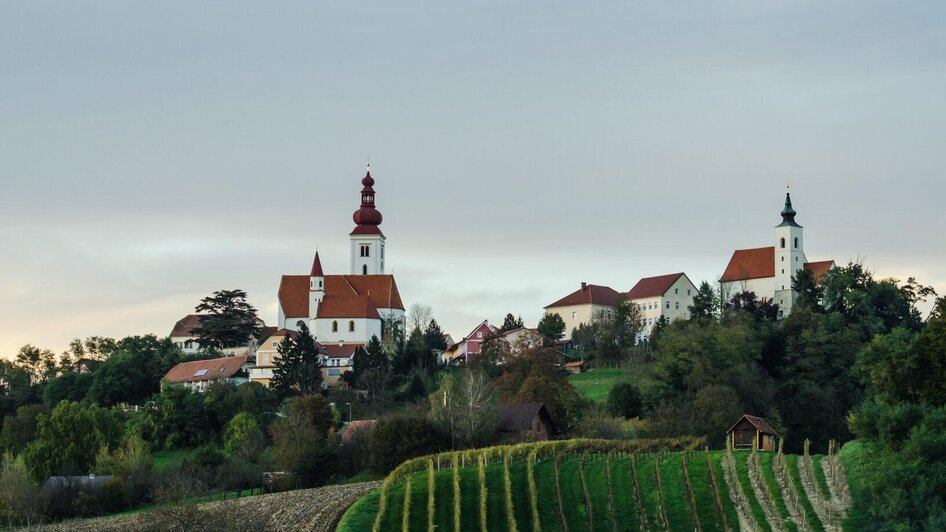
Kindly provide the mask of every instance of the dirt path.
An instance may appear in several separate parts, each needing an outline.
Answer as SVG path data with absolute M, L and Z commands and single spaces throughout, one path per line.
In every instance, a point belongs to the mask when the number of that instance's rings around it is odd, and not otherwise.
M 226 501 L 205 503 L 183 510 L 150 511 L 128 516 L 70 521 L 42 527 L 43 531 L 80 532 L 88 531 L 125 532 L 132 530 L 179 530 L 183 529 L 241 531 L 245 530 L 286 531 L 302 530 L 320 532 L 333 531 L 344 512 L 359 498 L 380 486 L 380 482 L 366 482 L 262 495 Z

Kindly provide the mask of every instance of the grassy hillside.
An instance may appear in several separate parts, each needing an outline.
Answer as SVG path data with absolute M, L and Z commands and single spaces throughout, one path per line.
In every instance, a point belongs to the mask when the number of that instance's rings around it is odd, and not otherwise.
M 846 486 L 839 457 L 787 456 L 769 453 L 680 450 L 654 451 L 660 448 L 692 448 L 694 443 L 680 440 L 666 444 L 575 440 L 436 455 L 408 462 L 387 478 L 382 488 L 358 500 L 340 522 L 339 531 L 392 530 L 521 531 L 558 530 L 576 531 L 673 530 L 725 531 L 754 528 L 777 531 L 812 531 L 839 530 L 850 502 L 843 500 Z
M 624 382 L 629 382 L 630 376 L 628 370 L 616 369 L 597 369 L 583 373 L 569 376 L 569 381 L 581 395 L 590 400 L 597 402 L 606 402 L 608 394 L 613 387 L 619 383 Z

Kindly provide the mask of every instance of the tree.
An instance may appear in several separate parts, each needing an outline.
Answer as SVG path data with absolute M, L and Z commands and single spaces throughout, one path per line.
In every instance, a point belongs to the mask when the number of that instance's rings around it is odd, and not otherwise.
M 621 417 L 625 419 L 631 419 L 640 415 L 642 406 L 640 394 L 636 387 L 632 384 L 628 383 L 619 383 L 612 388 L 609 392 L 607 400 L 607 407 L 608 411 L 612 416 Z
M 797 294 L 794 304 L 795 307 L 804 307 L 817 312 L 824 311 L 821 303 L 824 296 L 824 287 L 818 284 L 812 272 L 806 269 L 802 269 L 797 271 L 792 283 L 792 288 Z
M 63 401 L 48 415 L 39 415 L 37 437 L 25 450 L 24 460 L 34 479 L 43 480 L 53 474 L 85 474 L 91 471 L 100 448 L 113 449 L 119 444 L 123 435 L 122 425 L 111 411 L 92 405 L 86 406 L 75 402 Z
M 564 337 L 566 325 L 562 317 L 556 313 L 546 313 L 540 320 L 537 327 L 538 333 L 550 339 L 554 342 L 561 340 Z
M 37 404 L 31 405 L 24 405 L 17 408 L 15 415 L 10 415 L 3 418 L 2 436 L 0 436 L 0 442 L 4 451 L 17 455 L 35 438 L 39 415 L 46 413 L 43 405 Z
M 637 306 L 624 298 L 619 298 L 614 304 L 610 313 L 600 317 L 594 322 L 595 332 L 595 343 L 597 350 L 597 356 L 602 360 L 608 362 L 618 361 L 628 357 L 630 348 L 634 346 L 637 336 L 642 330 L 642 319 L 641 312 Z
M 202 299 L 195 309 L 200 314 L 198 327 L 193 330 L 193 334 L 198 335 L 198 342 L 203 348 L 220 349 L 245 346 L 254 338 L 258 338 L 261 330 L 260 321 L 257 316 L 255 308 L 246 301 L 246 293 L 241 290 L 220 290 Z
M 495 385 L 486 372 L 465 367 L 460 373 L 449 376 L 441 385 L 441 389 L 430 396 L 433 417 L 441 428 L 452 435 L 457 444 L 463 447 L 475 447 L 488 443 L 494 438 L 499 420 L 499 396 Z
M 292 394 L 310 395 L 321 392 L 322 378 L 318 347 L 306 324 L 302 323 L 297 334 L 286 336 L 277 348 L 278 356 L 274 361 L 273 377 L 270 385 L 279 397 L 286 397 Z
M 18 526 L 25 526 L 28 530 L 41 523 L 44 511 L 45 501 L 40 492 L 38 483 L 32 479 L 22 462 L 15 460 L 12 454 L 5 452 L 0 467 L 0 509 L 2 513 L 0 517 L 5 520 L 6 528 L 12 529 Z
M 749 314 L 757 321 L 765 320 L 774 321 L 778 319 L 779 306 L 767 300 L 758 298 L 754 292 L 748 291 L 743 291 L 734 295 L 729 301 L 726 306 L 728 310 L 740 310 Z
M 153 335 L 127 337 L 118 341 L 109 358 L 102 363 L 94 373 L 88 397 L 100 406 L 109 406 L 120 403 L 140 404 L 160 391 L 160 382 L 170 369 L 186 359 L 182 352 L 168 338 L 160 339 Z
M 412 361 L 412 365 L 415 369 L 431 371 L 436 368 L 437 362 L 431 350 L 428 346 L 426 339 L 421 329 L 415 328 L 412 331 L 407 342 L 406 349 L 408 358 Z
M 424 330 L 432 319 L 432 309 L 429 305 L 417 303 L 414 303 L 409 307 L 407 315 L 407 321 L 409 329 L 414 330 Z
M 230 420 L 223 435 L 225 452 L 241 461 L 254 463 L 258 461 L 266 443 L 265 437 L 254 417 L 245 412 L 240 412 Z
M 446 341 L 445 336 L 441 328 L 435 319 L 431 319 L 424 331 L 424 335 L 427 346 L 430 350 L 444 351 L 448 348 Z
M 28 377 L 30 385 L 39 385 L 45 383 L 55 376 L 58 370 L 54 353 L 47 349 L 41 349 L 28 344 L 20 348 L 15 358 L 14 364 L 24 370 Z
M 693 302 L 688 308 L 690 319 L 695 320 L 709 320 L 715 318 L 719 310 L 719 298 L 715 290 L 709 282 L 702 281 L 693 298 Z
M 405 410 L 382 416 L 375 425 L 369 440 L 369 450 L 372 468 L 377 473 L 385 475 L 407 459 L 437 452 L 446 447 L 444 437 L 422 411 Z
M 504 402 L 543 402 L 558 428 L 567 430 L 576 419 L 582 403 L 581 397 L 568 380 L 556 367 L 558 356 L 554 350 L 540 347 L 523 351 L 519 356 L 511 358 L 502 368 L 503 373 L 496 382 L 497 387 Z
M 81 401 L 86 398 L 93 382 L 93 375 L 88 373 L 77 373 L 73 371 L 68 371 L 49 381 L 43 388 L 43 400 L 47 409 L 52 410 L 61 400 L 76 401 Z
M 514 317 L 512 313 L 507 313 L 505 317 L 504 321 L 500 329 L 502 333 L 505 332 L 516 329 L 525 327 L 521 317 L 518 318 Z

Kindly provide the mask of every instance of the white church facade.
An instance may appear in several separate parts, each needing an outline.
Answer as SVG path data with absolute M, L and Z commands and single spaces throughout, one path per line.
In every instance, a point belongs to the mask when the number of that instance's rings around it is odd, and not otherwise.
M 782 222 L 775 227 L 774 236 L 775 246 L 736 250 L 733 254 L 720 280 L 720 291 L 725 299 L 742 292 L 754 292 L 758 298 L 779 305 L 779 317 L 786 317 L 791 311 L 797 294 L 791 288 L 798 271 L 803 269 L 811 271 L 818 280 L 836 265 L 833 260 L 809 262 L 804 251 L 803 227 L 795 221 L 796 212 L 792 206 L 790 193 L 787 192 L 783 211 L 781 212 Z

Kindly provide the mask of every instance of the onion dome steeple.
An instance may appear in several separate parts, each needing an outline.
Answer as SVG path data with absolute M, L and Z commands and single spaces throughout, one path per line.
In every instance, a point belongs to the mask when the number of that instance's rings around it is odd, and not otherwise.
M 802 227 L 795 222 L 796 211 L 793 209 L 791 201 L 790 191 L 786 191 L 786 195 L 785 204 L 782 212 L 781 213 L 783 220 L 777 227 L 787 226 Z
M 382 222 L 383 218 L 381 213 L 376 209 L 374 201 L 375 192 L 373 186 L 375 182 L 370 173 L 370 165 L 369 163 L 365 176 L 361 182 L 363 186 L 361 193 L 361 207 L 353 213 L 353 221 L 357 224 L 351 235 L 366 234 L 381 234 L 379 226 Z

